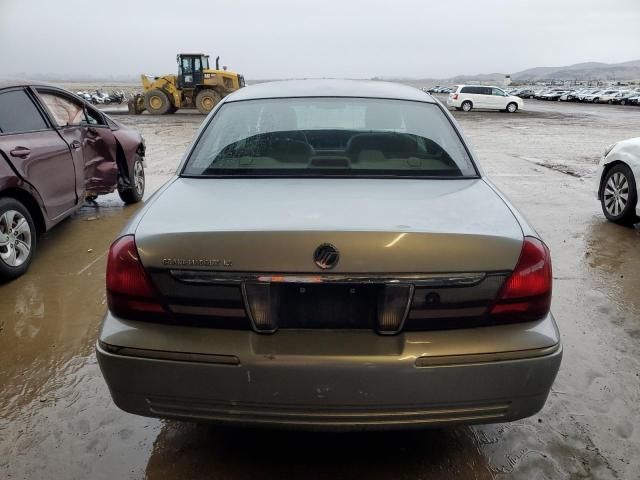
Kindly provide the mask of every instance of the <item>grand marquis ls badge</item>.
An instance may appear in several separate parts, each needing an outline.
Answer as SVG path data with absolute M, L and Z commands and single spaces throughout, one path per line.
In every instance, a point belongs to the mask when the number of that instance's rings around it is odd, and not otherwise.
M 234 263 L 228 259 L 210 259 L 188 258 L 163 258 L 162 264 L 168 266 L 197 266 L 220 267 L 231 267 Z
M 314 257 L 314 261 L 317 266 L 321 269 L 326 270 L 333 268 L 338 263 L 340 256 L 339 251 L 333 245 L 329 244 L 322 244 L 315 250 Z

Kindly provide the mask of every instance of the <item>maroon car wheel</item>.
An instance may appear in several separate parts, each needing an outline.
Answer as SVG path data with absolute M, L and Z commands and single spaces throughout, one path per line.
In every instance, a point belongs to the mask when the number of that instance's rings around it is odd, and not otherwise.
M 141 155 L 136 154 L 135 159 L 130 172 L 128 182 L 119 187 L 118 192 L 121 199 L 127 204 L 136 203 L 143 199 L 145 188 L 145 177 L 143 161 Z
M 8 280 L 19 276 L 26 272 L 30 264 L 36 249 L 36 231 L 34 222 L 27 208 L 20 202 L 12 198 L 1 198 L 0 203 L 0 280 Z

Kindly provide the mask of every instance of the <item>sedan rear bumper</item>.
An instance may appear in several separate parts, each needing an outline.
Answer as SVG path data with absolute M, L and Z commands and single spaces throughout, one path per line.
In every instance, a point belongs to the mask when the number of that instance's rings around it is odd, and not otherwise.
M 369 332 L 279 332 L 272 336 L 243 331 L 214 331 L 190 328 L 201 334 L 187 345 L 182 330 L 186 328 L 126 322 L 107 316 L 97 348 L 98 361 L 115 403 L 125 411 L 146 416 L 187 420 L 314 429 L 347 429 L 423 427 L 459 423 L 488 423 L 509 421 L 533 415 L 542 408 L 560 365 L 562 352 L 552 316 L 540 322 L 518 325 L 521 335 L 514 335 L 513 325 L 444 332 L 413 332 L 385 338 Z M 131 328 L 149 330 L 147 348 L 121 344 L 135 343 L 136 332 Z M 166 328 L 176 330 L 171 338 L 161 332 Z M 510 335 L 515 349 L 504 349 Z M 492 337 L 493 353 L 483 346 Z M 161 345 L 173 341 L 177 349 L 169 349 Z

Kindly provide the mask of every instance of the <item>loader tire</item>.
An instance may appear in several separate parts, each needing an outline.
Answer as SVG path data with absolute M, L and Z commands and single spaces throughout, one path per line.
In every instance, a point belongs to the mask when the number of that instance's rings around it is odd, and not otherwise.
M 222 98 L 220 94 L 214 90 L 210 89 L 206 89 L 199 92 L 196 97 L 196 107 L 201 114 L 207 114 L 220 102 Z
M 149 113 L 153 114 L 160 115 L 168 113 L 172 106 L 169 99 L 168 95 L 164 91 L 157 89 L 153 89 L 145 93 L 144 100 L 145 108 Z

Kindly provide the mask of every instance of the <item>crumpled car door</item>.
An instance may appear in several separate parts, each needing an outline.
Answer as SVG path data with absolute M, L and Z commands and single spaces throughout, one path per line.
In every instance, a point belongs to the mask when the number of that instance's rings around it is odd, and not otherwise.
M 89 106 L 85 102 L 57 89 L 48 87 L 38 87 L 37 91 L 39 97 L 50 114 L 60 133 L 69 144 L 70 148 L 81 151 L 81 161 L 76 163 L 76 168 L 78 181 L 85 184 L 77 187 L 78 193 L 87 196 L 97 195 L 114 191 L 117 185 L 118 172 L 117 161 L 117 142 L 102 115 Z
M 93 124 L 89 125 L 84 124 L 84 129 L 83 149 L 85 169 L 85 182 L 86 190 L 88 195 L 95 195 L 113 192 L 117 185 L 118 170 L 117 163 L 117 142 L 111 131 L 107 126 Z M 88 117 L 91 113 L 92 112 L 88 112 Z

